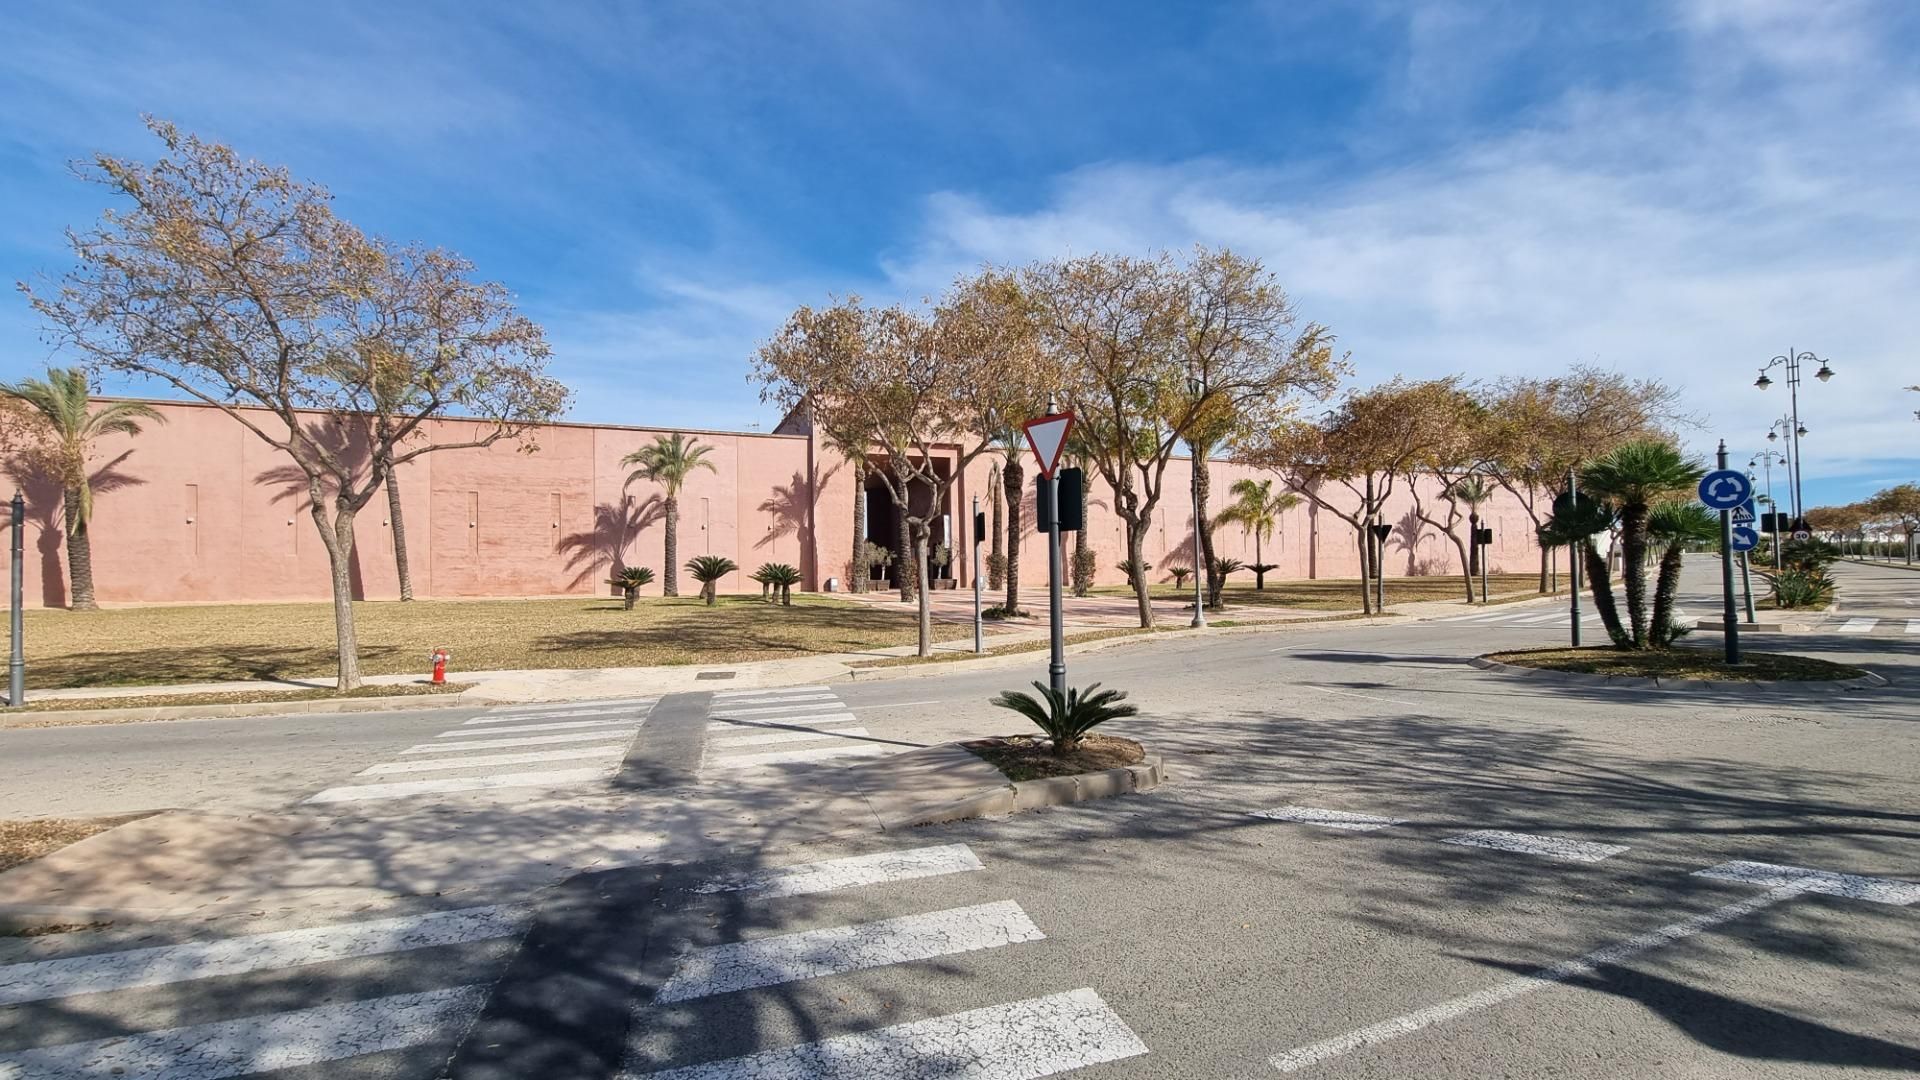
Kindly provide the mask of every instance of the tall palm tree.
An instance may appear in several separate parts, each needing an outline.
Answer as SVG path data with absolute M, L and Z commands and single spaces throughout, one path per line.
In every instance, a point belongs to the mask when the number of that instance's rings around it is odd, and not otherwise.
M 1649 621 L 1646 600 L 1646 556 L 1648 548 L 1648 523 L 1654 506 L 1695 488 L 1705 468 L 1683 456 L 1673 445 L 1659 440 L 1638 440 L 1621 445 L 1583 468 L 1580 479 L 1583 490 L 1612 504 L 1620 523 L 1623 583 L 1631 628 L 1631 648 L 1645 648 L 1649 640 Z
M 87 468 L 93 440 L 108 434 L 139 435 L 141 420 L 165 423 L 165 417 L 147 405 L 133 402 L 110 403 L 97 410 L 90 409 L 90 390 L 85 373 L 81 368 L 48 368 L 46 381 L 28 378 L 12 384 L 0 384 L 0 393 L 22 402 L 40 414 L 49 426 L 52 444 L 46 447 L 47 458 L 64 489 L 63 508 L 69 572 L 69 609 L 76 611 L 96 611 L 89 531 L 92 518 L 92 488 Z
M 1263 541 L 1272 535 L 1282 515 L 1300 505 L 1303 500 L 1298 494 L 1288 491 L 1273 493 L 1273 479 L 1242 478 L 1230 486 L 1229 493 L 1235 500 L 1215 516 L 1216 525 L 1238 524 L 1254 537 L 1255 549 L 1256 591 L 1264 590 L 1264 574 L 1267 568 L 1262 555 Z
M 1650 631 L 1652 644 L 1663 647 L 1671 644 L 1678 635 L 1671 613 L 1682 564 L 1683 555 L 1688 546 L 1715 543 L 1721 535 L 1717 514 L 1689 499 L 1675 499 L 1656 505 L 1649 515 L 1648 530 L 1650 538 L 1666 545 L 1659 562 Z
M 844 440 L 832 434 L 826 434 L 824 442 L 852 466 L 854 490 L 852 549 L 848 585 L 850 592 L 864 593 L 870 576 L 869 568 L 864 559 L 865 550 L 868 539 L 866 535 L 867 507 L 867 481 L 869 466 L 865 447 L 854 440 Z
M 662 484 L 665 522 L 663 596 L 677 598 L 677 556 L 678 496 L 689 475 L 698 467 L 717 472 L 716 467 L 705 458 L 712 448 L 680 433 L 656 436 L 655 442 L 623 458 L 621 464 L 639 466 L 627 479 L 628 486 L 640 479 Z
M 1477 541 L 1479 523 L 1478 506 L 1492 499 L 1495 487 L 1480 473 L 1472 473 L 1448 485 L 1446 498 L 1457 503 L 1465 504 L 1469 510 L 1470 543 L 1468 549 L 1468 563 L 1467 572 L 1469 581 L 1479 573 L 1479 561 L 1481 557 L 1481 546 Z

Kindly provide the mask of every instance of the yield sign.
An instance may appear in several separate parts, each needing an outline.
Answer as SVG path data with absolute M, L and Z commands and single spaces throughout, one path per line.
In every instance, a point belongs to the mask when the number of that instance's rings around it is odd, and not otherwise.
M 1036 418 L 1023 424 L 1025 435 L 1036 458 L 1042 475 L 1048 477 L 1052 476 L 1058 464 L 1066 439 L 1075 418 L 1071 411 Z

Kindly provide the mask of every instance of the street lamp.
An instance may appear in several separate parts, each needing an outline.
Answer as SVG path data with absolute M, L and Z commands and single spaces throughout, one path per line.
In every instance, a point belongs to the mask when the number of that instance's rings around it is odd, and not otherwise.
M 1194 613 L 1190 626 L 1203 629 L 1207 624 L 1204 612 L 1204 579 L 1208 569 L 1202 550 L 1201 517 L 1204 512 L 1200 490 L 1200 456 L 1203 451 L 1197 444 L 1197 435 L 1190 433 L 1189 441 L 1192 470 L 1192 492 L 1194 512 L 1193 554 L 1195 586 Z M 1190 397 L 1197 412 L 1203 389 L 1202 381 L 1196 375 L 1189 375 L 1187 382 Z
M 1791 448 L 1794 464 L 1792 485 L 1795 518 L 1797 522 L 1803 511 L 1802 475 L 1804 471 L 1798 440 L 1806 434 L 1806 429 L 1801 425 L 1797 405 L 1797 392 L 1801 379 L 1802 363 L 1817 362 L 1819 366 L 1813 377 L 1825 384 L 1835 374 L 1827 361 L 1822 360 L 1810 351 L 1796 351 L 1790 348 L 1786 353 L 1773 357 L 1759 369 L 1759 375 L 1754 384 L 1757 389 L 1765 390 L 1773 383 L 1766 372 L 1777 366 L 1784 366 L 1787 384 L 1790 392 Z
M 1781 568 L 1782 562 L 1778 507 L 1771 494 L 1771 468 L 1776 461 L 1785 462 L 1785 455 L 1770 448 L 1761 451 L 1753 456 L 1749 463 L 1750 470 L 1757 466 L 1762 467 L 1765 480 L 1765 492 L 1763 497 L 1772 515 L 1774 528 L 1770 530 L 1773 553 L 1777 570 Z M 1770 432 L 1769 439 L 1775 438 L 1774 433 Z

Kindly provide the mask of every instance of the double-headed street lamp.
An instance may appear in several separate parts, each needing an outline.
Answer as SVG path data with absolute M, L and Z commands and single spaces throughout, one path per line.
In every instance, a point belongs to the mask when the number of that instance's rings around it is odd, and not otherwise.
M 1812 375 L 1823 383 L 1831 379 L 1834 373 L 1827 361 L 1822 360 L 1810 351 L 1798 352 L 1790 348 L 1786 353 L 1774 357 L 1759 369 L 1759 375 L 1754 384 L 1756 388 L 1764 390 L 1773 383 L 1766 372 L 1775 367 L 1784 365 L 1786 378 L 1790 393 L 1791 451 L 1793 462 L 1793 499 L 1796 524 L 1803 512 L 1802 475 L 1804 471 L 1798 439 L 1806 433 L 1800 421 L 1797 405 L 1797 393 L 1801 380 L 1801 368 L 1804 363 L 1818 363 L 1818 368 Z
M 1756 453 L 1749 462 L 1749 476 L 1755 467 L 1762 467 L 1765 480 L 1765 491 L 1763 497 L 1771 514 L 1774 526 L 1771 532 L 1771 540 L 1777 570 L 1781 567 L 1781 549 L 1779 509 L 1771 494 L 1771 467 L 1777 461 L 1785 462 L 1785 456 L 1780 452 L 1769 448 Z

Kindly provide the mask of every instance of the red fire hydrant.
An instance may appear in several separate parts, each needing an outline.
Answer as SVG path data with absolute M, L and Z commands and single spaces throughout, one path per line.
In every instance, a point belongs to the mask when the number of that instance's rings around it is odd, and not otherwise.
M 451 656 L 450 652 L 445 646 L 434 648 L 430 656 L 433 667 L 431 681 L 432 685 L 444 685 L 445 681 L 446 665 Z

